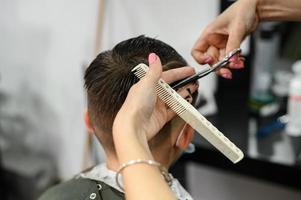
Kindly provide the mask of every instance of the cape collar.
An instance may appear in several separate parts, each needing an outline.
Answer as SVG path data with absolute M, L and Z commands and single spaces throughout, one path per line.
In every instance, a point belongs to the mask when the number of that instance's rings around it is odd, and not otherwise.
M 80 177 L 94 180 L 101 181 L 110 186 L 123 193 L 123 192 L 117 185 L 115 180 L 116 172 L 108 169 L 105 163 L 96 166 L 89 171 L 84 173 L 79 174 Z M 189 194 L 183 187 L 179 182 L 177 179 L 173 178 L 172 183 L 170 187 L 173 192 L 179 200 L 193 200 L 193 199 Z M 122 185 L 122 180 L 121 183 Z

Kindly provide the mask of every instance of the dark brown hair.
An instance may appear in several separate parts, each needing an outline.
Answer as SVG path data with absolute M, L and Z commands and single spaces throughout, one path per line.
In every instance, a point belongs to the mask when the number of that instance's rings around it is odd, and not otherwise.
M 100 129 L 105 133 L 111 134 L 112 130 L 112 125 L 115 117 L 118 111 L 121 107 L 131 86 L 139 80 L 131 73 L 131 69 L 140 63 L 148 64 L 147 58 L 150 53 L 155 53 L 160 57 L 164 70 L 186 66 L 186 62 L 172 47 L 161 41 L 156 39 L 143 36 L 139 36 L 121 42 L 115 46 L 112 50 L 105 51 L 99 54 L 86 70 L 84 79 L 88 97 L 88 112 L 92 121 L 93 125 Z M 111 138 L 111 135 L 109 136 L 103 136 L 106 138 Z M 113 141 L 106 141 L 111 143 Z

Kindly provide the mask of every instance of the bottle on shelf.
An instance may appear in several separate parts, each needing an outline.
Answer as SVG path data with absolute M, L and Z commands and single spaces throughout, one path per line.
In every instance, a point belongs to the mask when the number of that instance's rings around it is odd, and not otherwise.
M 288 110 L 288 116 L 289 118 L 288 123 L 286 127 L 286 133 L 291 136 L 301 136 L 301 59 L 293 64 L 292 69 L 294 73 L 294 75 L 290 83 L 289 88 Z

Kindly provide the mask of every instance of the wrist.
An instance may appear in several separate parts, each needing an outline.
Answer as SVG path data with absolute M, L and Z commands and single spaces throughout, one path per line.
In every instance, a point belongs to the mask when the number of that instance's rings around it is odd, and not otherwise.
M 301 14 L 300 9 L 301 5 L 301 1 L 297 0 L 293 0 L 288 2 L 287 1 L 279 0 L 256 0 L 257 2 L 257 10 L 260 22 L 261 21 L 285 21 L 283 20 L 290 21 L 296 21 L 301 20 Z
M 123 141 L 119 143 L 115 143 L 116 153 L 120 164 L 123 163 L 127 162 L 130 160 L 136 159 L 138 158 L 146 160 L 151 160 L 154 158 L 153 157 L 149 148 L 148 145 L 141 144 L 141 143 L 136 140 L 134 139 L 126 141 Z
M 127 125 L 117 129 L 113 129 L 113 138 L 116 151 L 117 154 L 120 161 L 126 161 L 130 159 L 134 159 L 138 157 L 140 158 L 151 159 L 152 157 L 145 134 L 140 133 L 131 126 Z
M 261 22 L 262 20 L 262 12 L 261 14 L 262 10 L 261 8 L 263 4 L 263 0 L 253 0 L 255 4 L 256 13 L 255 14 L 258 22 Z
M 147 138 L 145 133 L 141 132 L 141 130 L 135 127 L 138 127 L 134 124 L 138 122 L 130 120 L 129 120 L 128 119 L 126 123 L 119 124 L 115 126 L 113 126 L 113 135 L 114 143 L 117 143 L 121 145 L 123 144 L 127 144 L 128 141 L 135 141 L 143 145 L 143 146 L 147 145 Z M 129 117 L 129 119 L 134 119 L 131 117 Z
M 269 6 L 270 2 L 266 0 L 255 0 L 256 2 L 256 14 L 258 18 L 259 22 L 265 21 L 269 18 L 270 12 L 268 8 L 267 10 L 267 6 Z
M 241 6 L 246 7 L 248 8 L 248 12 L 252 13 L 253 11 L 255 15 L 255 20 L 257 23 L 263 20 L 262 19 L 261 17 L 262 15 L 261 11 L 262 13 L 262 6 L 264 2 L 264 0 L 239 0 L 238 2 L 242 1 L 240 5 Z

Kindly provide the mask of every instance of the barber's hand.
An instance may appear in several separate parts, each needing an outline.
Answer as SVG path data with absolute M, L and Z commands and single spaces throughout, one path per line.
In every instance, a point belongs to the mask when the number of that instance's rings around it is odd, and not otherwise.
M 117 115 L 114 121 L 113 128 L 114 138 L 118 133 L 127 134 L 136 134 L 141 139 L 147 141 L 156 135 L 162 127 L 176 115 L 169 107 L 157 97 L 155 87 L 160 77 L 168 83 L 183 79 L 196 73 L 192 67 L 185 67 L 169 70 L 162 73 L 162 66 L 159 57 L 153 53 L 149 55 L 149 61 L 150 67 L 145 77 L 142 78 L 139 82 L 132 86 L 124 103 Z M 188 97 L 197 90 L 198 86 L 195 82 L 182 88 L 177 92 L 184 98 Z
M 239 0 L 231 6 L 215 19 L 212 23 L 207 26 L 200 37 L 195 44 L 192 50 L 192 54 L 196 61 L 201 64 L 212 64 L 223 58 L 226 54 L 239 47 L 244 38 L 251 32 L 255 30 L 258 24 L 259 19 L 256 12 L 257 0 Z M 229 68 L 235 69 L 239 69 L 244 67 L 244 58 L 237 57 L 233 57 L 232 61 L 229 65 Z M 232 74 L 230 70 L 226 68 L 221 68 L 218 73 L 225 78 L 232 79 Z

